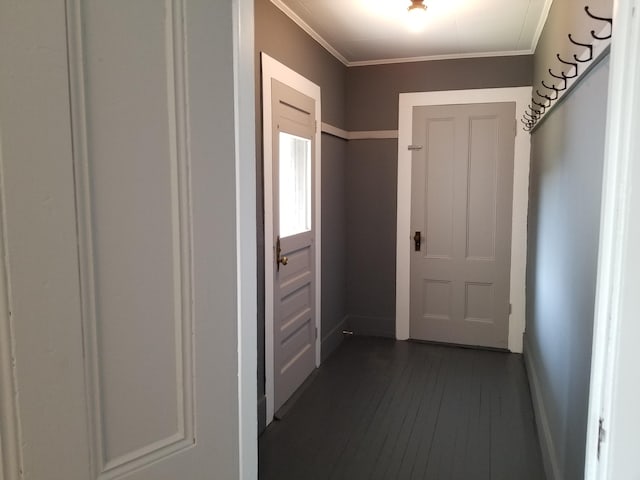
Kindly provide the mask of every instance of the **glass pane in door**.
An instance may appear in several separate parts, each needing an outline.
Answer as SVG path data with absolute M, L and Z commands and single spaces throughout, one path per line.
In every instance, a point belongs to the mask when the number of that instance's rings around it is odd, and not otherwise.
M 280 237 L 286 237 L 311 230 L 311 204 L 312 200 L 311 193 L 311 140 L 286 133 L 280 131 L 279 136 L 279 205 Z

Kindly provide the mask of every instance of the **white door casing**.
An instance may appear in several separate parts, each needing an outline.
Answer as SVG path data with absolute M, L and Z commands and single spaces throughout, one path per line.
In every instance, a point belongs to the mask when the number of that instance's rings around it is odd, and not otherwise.
M 239 223 L 237 207 L 255 206 L 252 129 L 240 140 L 238 125 L 253 125 L 253 101 L 239 102 L 237 84 L 253 85 L 252 54 L 236 23 L 251 17 L 252 7 L 246 0 L 215 5 L 193 0 L 126 2 L 83 2 L 71 0 L 33 4 L 3 2 L 0 8 L 1 54 L 12 71 L 2 70 L 0 126 L 1 147 L 3 258 L 7 259 L 0 326 L 2 428 L 0 434 L 2 479 L 35 478 L 74 480 L 124 478 L 132 480 L 190 478 L 257 478 L 256 417 L 254 401 L 242 403 L 241 394 L 255 400 L 255 375 L 249 351 L 255 360 L 255 330 L 238 323 L 239 314 L 251 326 L 255 317 L 255 263 L 237 254 L 237 235 L 246 234 L 248 251 L 255 252 L 255 227 Z M 251 375 L 237 379 L 242 361 Z
M 407 148 L 411 144 L 413 107 L 418 106 L 460 104 L 516 102 L 516 112 L 525 110 L 531 97 L 531 87 L 511 87 L 505 88 L 411 93 L 399 94 L 398 184 L 397 195 L 396 310 L 396 339 L 409 339 L 410 321 L 410 257 L 412 245 L 412 236 L 410 219 L 411 199 L 411 152 Z M 512 310 L 509 320 L 509 330 L 508 349 L 513 352 L 522 352 L 523 336 L 525 324 L 525 285 L 528 190 L 530 144 L 530 135 L 516 127 L 513 189 L 510 292 Z
M 321 133 L 318 127 L 321 123 L 321 94 L 320 87 L 263 52 L 261 54 L 262 72 L 263 150 L 264 170 L 264 183 L 265 267 L 265 371 L 266 417 L 267 426 L 274 418 L 274 340 L 273 336 L 274 322 L 274 270 L 275 266 L 274 251 L 273 211 L 274 207 L 272 203 L 274 183 L 273 179 L 272 110 L 272 98 L 270 86 L 272 78 L 315 100 L 315 169 L 314 173 L 315 209 L 313 220 L 315 229 L 314 235 L 315 255 L 315 319 L 317 331 L 315 358 L 316 367 L 320 365 L 321 313 L 321 202 Z
M 413 107 L 413 138 L 411 232 L 415 234 L 411 256 L 411 322 L 410 335 L 412 339 L 498 348 L 507 348 L 509 305 L 509 271 L 512 211 L 513 163 L 515 103 L 511 102 Z
M 602 205 L 590 387 L 586 450 L 585 455 L 585 480 L 640 479 L 640 466 L 638 459 L 637 437 L 640 426 L 640 379 L 638 367 L 640 332 L 638 286 L 640 282 L 640 225 L 638 221 L 640 213 L 640 171 L 638 163 L 640 156 L 640 40 L 640 5 L 637 0 L 615 0 L 613 12 L 613 34 L 611 46 L 611 66 L 609 82 L 606 141 L 604 157 Z

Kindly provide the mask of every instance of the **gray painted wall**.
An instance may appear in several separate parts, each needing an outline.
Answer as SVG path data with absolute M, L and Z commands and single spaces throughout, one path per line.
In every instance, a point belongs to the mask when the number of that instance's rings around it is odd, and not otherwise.
M 266 412 L 265 393 L 264 336 L 264 231 L 261 82 L 260 53 L 264 52 L 307 78 L 321 87 L 322 120 L 338 127 L 344 128 L 346 67 L 297 26 L 268 0 L 255 0 L 256 100 L 257 199 L 258 284 L 258 388 L 259 428 L 264 429 Z M 346 251 L 345 177 L 346 141 L 324 134 L 322 138 L 322 234 L 321 243 L 322 253 L 322 355 L 325 359 L 339 344 L 342 339 L 341 331 L 346 314 L 346 269 L 345 265 Z
M 469 89 L 526 86 L 531 84 L 532 72 L 532 56 L 508 56 L 434 61 L 355 67 L 348 68 L 346 95 L 347 101 L 346 120 L 347 130 L 389 130 L 398 128 L 398 93 Z
M 347 260 L 347 237 L 346 224 L 347 220 L 346 207 L 346 173 L 348 149 L 348 142 L 330 135 L 322 134 L 322 226 L 321 246 L 322 250 L 322 301 L 321 305 L 322 317 L 322 362 L 326 359 L 340 343 L 343 337 L 342 333 L 347 310 L 346 300 L 347 294 L 346 284 Z
M 347 192 L 347 237 L 348 241 L 347 308 L 350 328 L 356 333 L 395 336 L 395 283 L 397 164 L 397 140 L 357 140 L 348 143 Z M 533 56 L 511 56 L 407 63 L 349 68 L 347 72 L 347 126 L 349 130 L 394 130 L 398 128 L 398 106 L 399 92 L 409 92 L 506 87 L 531 85 Z
M 532 135 L 532 145 L 527 274 L 527 319 L 525 350 L 545 463 L 550 479 L 578 480 L 583 478 L 597 261 L 607 89 L 609 68 L 607 58 L 549 115 Z M 555 2 L 538 48 L 537 57 L 548 58 L 565 40 L 566 31 L 572 27 L 564 22 L 581 14 L 582 4 L 569 5 Z
M 347 307 L 349 328 L 359 334 L 395 337 L 395 280 L 397 169 L 397 139 L 379 140 L 353 140 L 348 143 L 346 177 L 347 189 Z
M 294 23 L 283 13 L 268 0 L 255 0 L 255 35 L 256 57 L 256 79 L 257 93 L 260 93 L 260 53 L 265 52 L 282 63 L 321 87 L 322 97 L 322 120 L 343 129 L 345 125 L 345 109 L 346 67 Z M 256 95 L 256 111 L 261 112 L 261 96 Z M 261 119 L 257 119 L 261 128 Z

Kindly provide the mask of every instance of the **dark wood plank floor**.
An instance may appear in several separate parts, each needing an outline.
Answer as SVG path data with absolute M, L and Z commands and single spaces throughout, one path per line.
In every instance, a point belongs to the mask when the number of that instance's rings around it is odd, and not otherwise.
M 353 337 L 346 340 L 318 371 L 282 420 L 273 422 L 259 439 L 260 480 L 354 479 L 515 480 L 544 480 L 544 475 L 524 365 L 521 355 L 364 337 Z

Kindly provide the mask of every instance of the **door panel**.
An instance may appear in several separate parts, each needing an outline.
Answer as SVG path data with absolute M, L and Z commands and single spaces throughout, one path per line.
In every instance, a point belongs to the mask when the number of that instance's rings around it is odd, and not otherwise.
M 274 411 L 278 410 L 303 382 L 315 368 L 316 331 L 315 324 L 315 261 L 314 230 L 312 222 L 314 205 L 313 178 L 314 165 L 315 101 L 278 81 L 272 80 L 272 101 L 273 129 L 274 229 L 276 251 L 274 257 L 276 264 L 274 273 Z
M 454 164 L 447 160 L 453 157 L 455 126 L 454 119 L 448 118 L 434 120 L 429 122 L 427 131 L 429 136 L 427 143 L 428 152 L 426 165 L 422 174 L 426 180 L 425 189 L 425 227 L 424 231 L 426 236 L 425 253 L 428 258 L 451 258 L 453 251 L 453 240 Z
M 468 195 L 467 202 L 467 231 L 466 254 L 467 259 L 484 259 L 491 260 L 495 258 L 495 241 L 497 181 L 498 173 L 497 167 L 498 125 L 494 118 L 470 118 L 469 127 L 469 160 L 467 174 Z
M 411 313 L 410 338 L 452 343 L 507 348 L 508 334 L 510 256 L 515 104 L 510 103 L 418 107 L 414 109 L 413 126 L 413 143 L 424 147 L 413 154 L 412 173 L 412 233 L 421 232 L 421 250 L 411 252 Z
M 174 75 L 183 75 L 180 52 L 184 48 L 182 14 L 179 5 L 148 0 L 132 11 L 119 3 L 86 2 L 81 13 L 86 38 L 83 45 L 85 89 L 86 154 L 80 161 L 83 198 L 79 201 L 81 245 L 85 255 L 81 262 L 85 292 L 88 359 L 95 374 L 89 402 L 93 417 L 99 471 L 120 471 L 154 460 L 161 451 L 163 455 L 191 446 L 194 442 L 192 406 L 194 396 L 191 379 L 192 345 L 190 235 L 188 164 L 184 142 L 185 118 L 175 114 L 185 100 L 182 92 L 175 87 Z M 144 35 L 140 34 L 142 18 L 144 27 Z M 112 34 L 116 25 L 118 33 L 117 38 Z
M 90 1 L 70 0 L 66 2 L 11 2 L 1 5 L 0 45 L 18 46 L 25 64 L 16 63 L 10 82 L 0 84 L 1 103 L 10 107 L 0 113 L 2 137 L 3 226 L 6 230 L 10 288 L 13 384 L 2 383 L 0 402 L 16 389 L 21 478 L 61 480 L 165 480 L 239 477 L 236 214 L 233 81 L 232 6 L 187 0 Z M 5 30 L 4 18 L 21 28 Z M 45 98 L 36 97 L 44 84 L 47 88 Z

